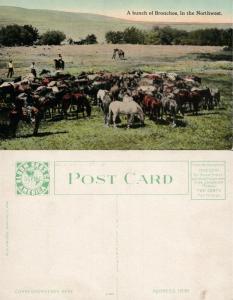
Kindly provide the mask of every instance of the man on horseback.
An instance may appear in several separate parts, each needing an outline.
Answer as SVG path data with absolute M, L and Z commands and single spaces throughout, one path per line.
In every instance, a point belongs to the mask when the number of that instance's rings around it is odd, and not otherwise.
M 65 64 L 61 54 L 58 54 L 58 59 L 54 59 L 55 66 L 55 70 L 64 70 L 64 68 Z
M 60 69 L 64 70 L 64 61 L 61 54 L 57 55 L 59 56 L 58 62 L 59 60 Z
M 118 55 L 120 59 L 124 59 L 124 51 L 121 49 L 118 50 Z

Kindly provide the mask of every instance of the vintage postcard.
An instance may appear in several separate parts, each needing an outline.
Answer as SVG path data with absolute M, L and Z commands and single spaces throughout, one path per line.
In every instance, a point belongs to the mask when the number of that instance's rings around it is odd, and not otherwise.
M 54 1 L 0 0 L 0 200 L 0 299 L 5 300 L 182 300 L 232 300 L 232 244 L 233 159 L 232 154 L 232 91 L 232 4 L 230 0 L 216 1 L 133 0 L 124 2 L 92 0 L 86 3 L 80 0 Z

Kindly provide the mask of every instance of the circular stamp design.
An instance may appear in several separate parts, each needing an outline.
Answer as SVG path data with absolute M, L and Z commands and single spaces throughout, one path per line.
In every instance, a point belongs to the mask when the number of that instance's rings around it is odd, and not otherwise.
M 16 169 L 16 178 L 15 176 L 17 194 L 22 195 L 45 195 L 49 193 L 49 184 L 50 180 L 49 171 L 49 166 L 48 162 L 38 162 L 28 161 L 26 162 L 17 162 Z

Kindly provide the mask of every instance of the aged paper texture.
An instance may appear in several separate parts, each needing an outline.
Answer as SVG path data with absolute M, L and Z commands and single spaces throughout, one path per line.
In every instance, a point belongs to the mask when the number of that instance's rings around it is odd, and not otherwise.
M 217 299 L 232 299 L 232 152 L 170 152 L 130 151 L 42 152 L 7 151 L 2 153 L 1 184 L 1 299 L 11 300 L 20 299 L 123 299 Z M 43 183 L 48 182 L 43 189 Z

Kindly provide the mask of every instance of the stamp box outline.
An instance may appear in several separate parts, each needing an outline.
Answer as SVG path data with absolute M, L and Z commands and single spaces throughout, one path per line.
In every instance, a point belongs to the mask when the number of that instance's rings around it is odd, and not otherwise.
M 190 184 L 191 200 L 196 201 L 221 201 L 226 200 L 226 161 L 190 161 Z M 219 178 L 217 179 L 224 180 L 224 198 L 206 199 L 197 198 L 193 198 L 193 186 L 192 169 L 192 165 L 196 163 L 200 163 L 204 165 L 219 165 L 223 166 L 224 170 L 224 178 Z

